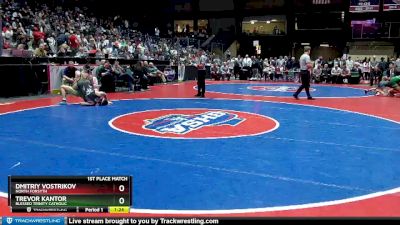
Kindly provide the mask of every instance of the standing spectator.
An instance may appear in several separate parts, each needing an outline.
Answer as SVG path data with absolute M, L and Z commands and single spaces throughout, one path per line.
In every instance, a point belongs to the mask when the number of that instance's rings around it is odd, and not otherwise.
M 378 65 L 378 61 L 377 63 L 376 58 L 375 55 L 370 63 L 371 68 L 370 79 L 370 86 L 373 86 L 375 82 L 377 84 L 378 84 L 377 81 L 379 76 Z
M 179 60 L 178 75 L 178 81 L 182 81 L 184 80 L 185 72 L 185 64 L 184 60 Z
M 386 65 L 385 58 L 383 57 L 381 57 L 381 62 L 378 63 L 377 68 L 378 81 L 376 82 L 378 83 L 382 81 L 383 73 L 384 73 L 386 69 Z
M 242 64 L 243 64 L 243 68 L 244 74 L 247 80 L 250 76 L 250 70 L 252 65 L 252 61 L 250 57 L 248 57 L 250 56 L 246 54 Z
M 389 69 L 387 70 L 386 70 L 384 74 L 387 79 L 391 79 L 392 77 L 396 76 L 395 65 L 394 63 L 390 63 L 389 65 Z
M 369 59 L 368 61 L 367 58 L 365 58 L 362 64 L 363 80 L 369 80 L 370 76 L 371 67 Z
M 56 41 L 54 37 L 55 36 L 53 32 L 53 34 L 47 38 L 47 42 L 51 51 L 52 55 L 56 55 L 57 54 L 57 50 Z
M 346 65 L 347 69 L 351 70 L 352 69 L 354 65 L 354 61 L 352 60 L 350 56 L 349 56 L 347 60 L 346 61 Z
M 240 75 L 242 66 L 241 63 L 241 57 L 239 54 L 238 57 L 234 59 L 234 70 L 233 74 L 234 73 L 235 78 L 236 80 L 239 75 Z
M 286 64 L 286 68 L 289 70 L 292 70 L 290 69 L 294 68 L 295 61 L 295 57 L 291 57 L 287 62 Z
M 233 58 L 231 58 L 231 59 L 227 61 L 229 69 L 230 74 L 234 74 L 235 59 Z

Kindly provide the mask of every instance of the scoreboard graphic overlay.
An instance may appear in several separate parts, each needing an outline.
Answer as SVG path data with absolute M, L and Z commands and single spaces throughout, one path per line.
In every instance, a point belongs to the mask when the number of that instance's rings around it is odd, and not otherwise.
M 9 206 L 13 212 L 32 212 L 36 213 L 63 212 L 98 212 L 96 213 L 108 212 L 111 210 L 120 210 L 116 207 L 122 209 L 131 207 L 132 197 L 132 190 L 131 186 L 132 180 L 132 176 L 112 176 L 64 177 L 60 176 L 56 177 L 39 177 L 9 176 Z

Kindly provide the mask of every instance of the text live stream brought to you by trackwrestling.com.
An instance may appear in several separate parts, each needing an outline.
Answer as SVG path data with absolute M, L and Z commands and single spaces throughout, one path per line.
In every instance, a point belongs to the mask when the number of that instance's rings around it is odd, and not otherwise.
M 211 218 L 161 218 L 163 217 L 155 218 L 140 218 L 126 217 L 108 218 L 106 217 L 98 218 L 66 217 L 3 217 L 0 221 L 2 225 L 68 225 L 150 225 L 173 224 L 196 224 L 200 225 L 215 224 L 221 224 L 219 219 Z

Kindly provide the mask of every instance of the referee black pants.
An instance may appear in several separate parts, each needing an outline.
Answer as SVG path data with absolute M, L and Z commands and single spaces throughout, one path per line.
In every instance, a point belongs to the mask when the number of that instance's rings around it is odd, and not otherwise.
M 198 70 L 197 85 L 198 92 L 197 96 L 201 96 L 204 97 L 205 93 L 205 82 L 206 70 Z
M 309 92 L 310 86 L 310 72 L 307 70 L 301 70 L 300 73 L 301 80 L 302 84 L 295 93 L 294 96 L 297 97 L 304 88 L 305 90 L 308 98 L 311 98 L 310 91 Z

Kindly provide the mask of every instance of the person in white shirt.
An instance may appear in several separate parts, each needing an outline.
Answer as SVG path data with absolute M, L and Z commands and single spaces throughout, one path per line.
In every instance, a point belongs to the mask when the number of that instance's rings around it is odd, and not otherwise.
M 197 91 L 198 91 L 197 95 L 194 96 L 199 97 L 205 98 L 205 84 L 206 68 L 206 64 L 208 60 L 207 57 L 203 51 L 200 52 L 198 54 L 202 55 L 199 58 L 199 64 L 197 64 L 198 73 L 197 74 Z
M 298 89 L 293 95 L 294 99 L 299 99 L 298 96 L 303 89 L 307 90 L 306 91 L 308 101 L 309 100 L 314 100 L 314 99 L 311 95 L 309 90 L 310 88 L 310 82 L 311 76 L 310 71 L 312 68 L 312 63 L 310 57 L 311 47 L 309 46 L 305 46 L 304 49 L 304 54 L 300 57 L 299 61 L 300 67 L 300 72 L 301 80 L 302 84 Z
M 315 62 L 314 69 L 318 68 L 318 66 L 319 64 L 322 68 L 322 64 L 323 58 L 321 55 L 319 58 L 315 60 Z
M 371 66 L 369 60 L 365 59 L 362 65 L 363 80 L 369 80 L 370 76 L 370 71 L 371 67 L 370 69 Z
M 398 73 L 396 74 L 400 74 L 400 58 L 396 58 L 398 59 L 394 62 L 395 64 L 395 71 Z
M 269 66 L 269 63 L 268 58 L 265 58 L 263 62 L 263 68 L 265 68 Z
M 132 42 L 129 41 L 128 44 L 128 52 L 132 54 L 134 54 L 135 50 L 134 45 L 133 47 Z
M 331 73 L 332 79 L 332 83 L 337 83 L 338 78 L 341 74 L 342 73 L 342 69 L 336 64 L 334 67 L 333 69 L 332 67 Z
M 342 69 L 341 75 L 339 80 L 339 78 L 338 77 L 338 82 L 342 84 L 344 83 L 348 83 L 348 80 L 351 75 L 351 73 L 347 66 L 343 66 Z
M 208 58 L 206 54 L 204 52 L 200 57 L 200 63 L 202 64 L 206 64 L 208 60 Z
M 219 73 L 222 78 L 222 80 L 225 80 L 226 77 L 229 82 L 230 78 L 230 75 L 229 68 L 226 62 L 225 61 L 221 67 L 220 66 Z
M 315 83 L 320 83 L 321 81 L 321 77 L 322 71 L 321 64 L 318 64 L 316 68 L 314 68 L 313 73 L 313 78 Z
M 186 59 L 184 57 L 180 57 L 179 60 L 178 75 L 178 81 L 182 81 L 184 80 L 185 72 L 185 63 Z
M 48 36 L 47 41 L 49 44 L 50 49 L 53 55 L 55 56 L 57 52 L 56 41 L 54 37 L 53 36 L 53 35 L 49 37 Z
M 250 72 L 252 64 L 252 61 L 250 57 L 246 54 L 245 58 L 244 58 L 242 63 L 243 67 L 243 70 L 246 80 L 249 78 L 250 78 Z
M 276 62 L 278 67 L 279 67 L 283 66 L 284 62 L 284 60 L 282 56 L 280 56 L 278 60 Z
M 389 79 L 395 76 L 396 76 L 395 65 L 394 63 L 390 63 L 389 65 L 389 69 L 386 71 L 385 71 L 384 75 L 385 75 L 387 79 Z
M 232 58 L 226 62 L 228 62 L 228 65 L 230 74 L 233 74 L 234 72 L 235 60 L 236 59 Z
M 348 59 L 346 61 L 346 66 L 348 70 L 351 70 L 353 68 L 354 64 L 354 61 L 350 58 L 352 57 L 348 57 Z

